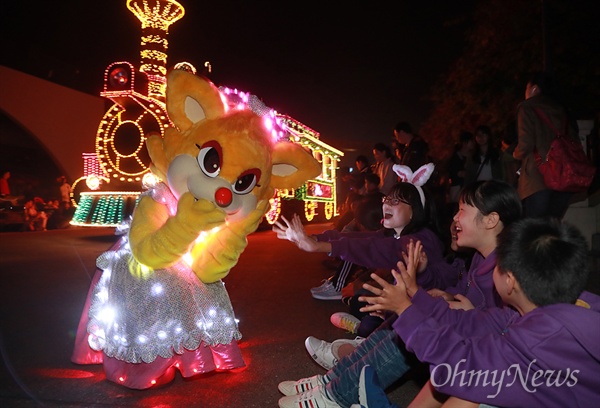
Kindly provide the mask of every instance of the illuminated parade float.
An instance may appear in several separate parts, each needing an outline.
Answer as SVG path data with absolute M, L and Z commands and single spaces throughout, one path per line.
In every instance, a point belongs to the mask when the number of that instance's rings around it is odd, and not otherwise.
M 299 189 L 289 190 L 277 190 L 272 202 L 271 209 L 266 215 L 266 220 L 271 224 L 275 222 L 280 215 L 282 203 L 287 200 L 297 199 L 304 202 L 304 214 L 307 221 L 311 221 L 322 211 L 325 220 L 330 220 L 333 216 L 338 215 L 336 197 L 336 170 L 343 153 L 320 140 L 318 133 L 290 117 L 283 115 L 276 115 L 282 122 L 284 127 L 289 134 L 290 141 L 302 144 L 305 148 L 309 149 L 322 166 L 322 174 L 314 180 L 310 180 Z
M 167 38 L 169 26 L 184 17 L 184 8 L 174 0 L 127 0 L 127 8 L 140 20 L 142 29 L 139 72 L 130 62 L 116 62 L 109 65 L 104 72 L 104 86 L 101 95 L 113 102 L 100 122 L 96 136 L 95 153 L 83 153 L 84 175 L 73 183 L 73 194 L 76 211 L 70 224 L 82 226 L 118 226 L 133 213 L 144 186 L 155 183 L 156 179 L 150 170 L 150 160 L 145 144 L 147 138 L 152 135 L 164 136 L 165 129 L 172 126 L 167 114 L 165 105 L 168 43 Z M 224 98 L 232 109 L 254 109 L 248 104 L 250 100 L 263 111 L 259 113 L 271 119 L 275 138 L 301 144 L 322 164 L 322 173 L 315 180 L 310 180 L 300 188 L 291 190 L 277 190 L 271 202 L 271 208 L 265 218 L 268 223 L 275 223 L 288 201 L 303 201 L 305 220 L 312 221 L 318 214 L 326 221 L 337 215 L 336 190 L 336 170 L 343 153 L 320 140 L 320 134 L 287 115 L 280 114 L 261 103 L 256 96 L 221 87 Z M 179 63 L 174 67 L 195 72 L 194 67 L 188 63 Z

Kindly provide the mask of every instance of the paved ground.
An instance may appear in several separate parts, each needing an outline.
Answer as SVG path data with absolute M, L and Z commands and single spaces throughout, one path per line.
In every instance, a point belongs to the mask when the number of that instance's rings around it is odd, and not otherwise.
M 327 257 L 322 254 L 306 254 L 293 247 L 291 243 L 278 240 L 271 231 L 260 231 L 251 235 L 248 248 L 225 281 L 244 337 L 240 343 L 247 366 L 243 371 L 232 373 L 211 373 L 189 381 L 178 377 L 170 384 L 154 390 L 136 391 L 127 389 L 106 381 L 101 366 L 80 366 L 70 362 L 75 333 L 83 305 L 95 267 L 95 258 L 116 240 L 111 228 L 71 228 L 64 230 L 28 233 L 14 232 L 0 233 L 0 349 L 3 362 L 0 372 L 0 407 L 100 407 L 109 406 L 162 407 L 276 407 L 280 396 L 276 385 L 281 381 L 301 378 L 323 372 L 310 358 L 304 348 L 303 341 L 309 334 L 329 340 L 353 337 L 329 324 L 330 313 L 345 310 L 345 306 L 338 301 L 318 301 L 310 297 L 309 288 L 317 285 L 331 273 L 320 263 Z M 326 229 L 327 225 L 312 226 L 316 232 Z M 403 395 L 414 391 L 410 384 Z M 399 391 L 395 391 L 396 397 L 402 399 Z
M 31 233 L 8 232 L 0 233 L 0 350 L 3 363 L 0 372 L 0 407 L 115 407 L 157 407 L 168 408 L 191 407 L 276 407 L 279 396 L 277 385 L 280 381 L 300 378 L 322 372 L 306 353 L 302 342 L 309 334 L 328 340 L 353 337 L 329 324 L 329 314 L 346 309 L 339 301 L 316 301 L 310 297 L 309 288 L 316 285 L 331 273 L 320 263 L 327 257 L 322 254 L 307 254 L 298 250 L 289 243 L 277 240 L 271 231 L 260 231 L 251 235 L 248 248 L 225 281 L 244 336 L 240 343 L 248 368 L 235 373 L 211 373 L 188 381 L 178 376 L 174 382 L 157 389 L 142 391 L 129 390 L 106 381 L 101 366 L 79 366 L 70 362 L 75 332 L 95 265 L 95 258 L 116 239 L 111 228 L 73 228 Z M 415 395 L 416 383 L 409 381 L 391 391 L 391 399 L 403 406 Z M 598 293 L 600 274 L 596 273 L 589 286 Z M 327 229 L 327 224 L 309 227 L 315 232 Z

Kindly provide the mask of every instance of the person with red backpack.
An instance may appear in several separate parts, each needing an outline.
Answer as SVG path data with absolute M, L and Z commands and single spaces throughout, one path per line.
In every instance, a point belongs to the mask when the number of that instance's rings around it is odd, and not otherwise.
M 552 186 L 540 171 L 540 166 L 547 158 L 554 140 L 557 136 L 564 137 L 566 143 L 577 148 L 576 144 L 580 144 L 575 126 L 569 122 L 569 118 L 564 107 L 549 96 L 550 85 L 549 78 L 543 73 L 536 73 L 531 75 L 527 83 L 525 94 L 525 101 L 519 104 L 517 119 L 518 143 L 513 154 L 514 158 L 521 161 L 521 167 L 519 171 L 518 192 L 522 201 L 524 217 L 551 217 L 562 219 L 568 207 L 570 198 L 575 191 Z M 559 172 L 556 178 L 564 180 L 566 175 Z M 548 167 L 549 163 L 542 165 Z M 565 152 L 558 152 L 560 155 Z

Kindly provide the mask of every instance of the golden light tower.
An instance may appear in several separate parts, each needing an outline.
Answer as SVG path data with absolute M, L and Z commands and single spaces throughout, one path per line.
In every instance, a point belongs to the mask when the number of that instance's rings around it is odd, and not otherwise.
M 145 73 L 148 78 L 148 96 L 163 101 L 165 100 L 167 64 L 167 55 L 168 43 L 167 38 L 169 26 L 183 17 L 185 12 L 183 7 L 177 2 L 173 0 L 127 0 L 127 7 L 142 23 L 140 71 Z
M 145 145 L 147 137 L 152 134 L 163 136 L 170 123 L 166 110 L 167 36 L 169 26 L 184 16 L 184 8 L 174 0 L 126 0 L 127 8 L 142 22 L 141 51 L 141 65 L 137 71 L 134 65 L 126 61 L 114 62 L 107 67 L 104 73 L 104 87 L 100 95 L 112 101 L 113 105 L 108 108 L 97 129 L 95 161 L 92 154 L 83 159 L 95 165 L 88 165 L 83 174 L 73 185 L 73 190 L 79 194 L 79 199 L 74 198 L 76 209 L 71 224 L 86 226 L 117 226 L 133 212 L 145 181 L 152 179 L 149 166 L 151 161 Z

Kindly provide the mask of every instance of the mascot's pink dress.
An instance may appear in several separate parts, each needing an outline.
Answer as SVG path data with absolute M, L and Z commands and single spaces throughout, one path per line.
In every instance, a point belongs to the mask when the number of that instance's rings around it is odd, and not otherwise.
M 130 273 L 129 264 L 133 261 L 126 234 L 119 242 L 97 259 L 97 270 L 92 283 L 78 328 L 72 361 L 79 364 L 92 364 L 103 363 L 107 378 L 130 388 L 143 389 L 171 381 L 177 369 L 186 377 L 215 370 L 228 370 L 244 366 L 244 362 L 236 341 L 241 337 L 228 295 L 221 281 L 209 284 L 202 283 L 183 260 L 165 270 L 156 270 L 146 278 L 140 279 Z M 177 207 L 176 199 L 165 184 L 161 183 L 147 192 L 157 201 L 167 204 L 173 215 Z M 148 317 L 148 310 L 153 311 L 152 317 Z

